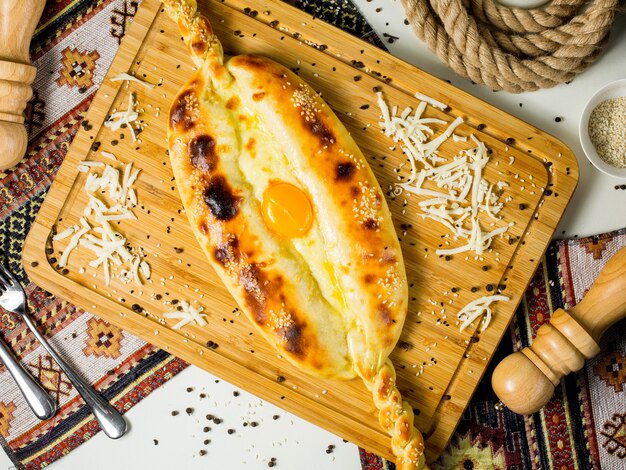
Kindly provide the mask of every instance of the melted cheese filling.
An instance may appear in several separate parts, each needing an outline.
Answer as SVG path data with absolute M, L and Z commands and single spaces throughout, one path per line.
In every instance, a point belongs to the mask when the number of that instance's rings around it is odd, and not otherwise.
M 340 281 L 342 274 L 337 271 L 336 262 L 328 258 L 327 253 L 332 251 L 331 245 L 341 241 L 325 239 L 320 225 L 323 221 L 324 215 L 313 202 L 314 198 L 306 192 L 307 186 L 298 178 L 296 170 L 283 150 L 277 144 L 276 140 L 255 114 L 241 102 L 238 108 L 231 111 L 231 120 L 235 125 L 239 147 L 236 163 L 241 177 L 254 196 L 265 227 L 280 240 L 281 256 L 290 256 L 298 261 L 302 267 L 307 269 L 317 287 L 310 295 L 317 296 L 333 310 L 336 321 L 343 323 L 348 303 L 344 295 Z M 284 204 L 278 209 L 274 203 L 274 210 L 271 216 L 266 211 L 269 207 L 267 196 L 274 197 L 278 194 L 270 188 L 279 186 L 286 188 L 291 187 L 277 197 Z M 241 94 L 236 85 L 225 90 L 220 88 L 220 99 L 227 102 L 235 97 L 239 98 Z M 295 194 L 300 202 L 284 201 Z M 302 212 L 310 211 L 310 215 L 294 214 L 298 209 Z M 278 212 L 282 212 L 281 218 L 276 218 Z M 269 221 L 270 217 L 274 217 L 274 221 Z M 296 220 L 289 220 L 292 216 Z

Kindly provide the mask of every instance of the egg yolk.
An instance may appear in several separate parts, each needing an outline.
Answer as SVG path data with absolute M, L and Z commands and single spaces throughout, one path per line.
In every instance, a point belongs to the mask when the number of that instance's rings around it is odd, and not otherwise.
M 313 211 L 311 203 L 307 194 L 297 187 L 288 183 L 277 183 L 269 186 L 265 191 L 263 196 L 262 209 L 263 218 L 265 222 L 272 231 L 281 236 L 290 238 L 299 237 L 305 234 L 311 227 L 313 220 Z

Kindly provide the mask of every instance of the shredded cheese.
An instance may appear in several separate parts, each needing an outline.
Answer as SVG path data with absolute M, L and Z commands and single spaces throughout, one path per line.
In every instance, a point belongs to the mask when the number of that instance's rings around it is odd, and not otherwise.
M 67 265 L 67 261 L 72 250 L 78 246 L 79 240 L 84 234 L 88 232 L 91 228 L 87 221 L 84 217 L 81 217 L 81 224 L 84 226 L 80 230 L 73 235 L 68 244 L 64 250 L 60 258 L 59 263 L 59 267 L 63 268 Z
M 58 233 L 54 236 L 53 236 L 52 240 L 55 241 L 61 240 L 66 238 L 73 234 L 76 230 L 74 226 L 71 226 L 59 233 Z
M 172 328 L 177 330 L 190 323 L 195 322 L 200 326 L 204 326 L 208 323 L 203 319 L 207 315 L 200 313 L 204 310 L 203 307 L 195 307 L 189 304 L 189 302 L 181 301 L 179 310 L 164 313 L 163 317 L 167 319 L 179 319 L 180 321 L 175 324 Z
M 478 318 L 484 315 L 481 324 L 481 332 L 485 330 L 491 321 L 493 312 L 491 306 L 492 303 L 499 301 L 510 301 L 509 297 L 502 295 L 492 295 L 482 297 L 471 302 L 464 307 L 458 312 L 457 317 L 461 322 L 460 329 L 461 332 L 470 325 Z
M 105 151 L 101 151 L 101 153 L 103 156 L 112 160 L 117 160 L 116 156 L 113 153 Z
M 421 93 L 417 92 L 414 95 L 416 98 L 433 106 L 442 110 L 444 110 L 448 108 L 449 107 L 445 104 L 435 99 Z
M 399 116 L 397 105 L 390 109 L 381 92 L 377 92 L 377 101 L 381 111 L 381 124 L 385 135 L 400 143 L 410 165 L 410 174 L 405 182 L 397 183 L 393 192 L 397 197 L 404 191 L 413 194 L 431 198 L 420 202 L 421 216 L 439 222 L 450 230 L 454 240 L 465 239 L 465 244 L 452 248 L 442 248 L 435 251 L 439 255 L 448 255 L 472 251 L 479 255 L 489 248 L 494 237 L 507 231 L 512 224 L 507 224 L 486 233 L 481 230 L 480 218 L 483 213 L 497 223 L 501 220 L 500 214 L 504 203 L 499 202 L 499 196 L 507 183 L 498 181 L 495 186 L 484 178 L 484 169 L 489 161 L 489 152 L 486 146 L 473 135 L 469 136 L 475 147 L 461 149 L 451 161 L 438 155 L 439 148 L 452 137 L 454 142 L 465 142 L 469 139 L 453 133 L 463 122 L 463 118 L 457 117 L 436 137 L 432 124 L 447 124 L 442 119 L 422 117 L 428 103 L 443 110 L 448 106 L 419 93 L 415 96 L 422 100 L 413 114 L 411 108 L 406 108 Z
M 102 266 L 105 284 L 109 286 L 112 276 L 111 265 L 127 267 L 121 274 L 122 282 L 134 281 L 137 285 L 142 285 L 142 278 L 149 279 L 151 274 L 149 264 L 143 259 L 144 255 L 137 254 L 130 246 L 126 238 L 110 225 L 110 221 L 137 219 L 131 208 L 137 204 L 137 195 L 132 187 L 140 172 L 130 163 L 123 167 L 123 174 L 119 169 L 102 162 L 82 162 L 81 165 L 89 171 L 94 168 L 103 169 L 101 174 L 89 173 L 86 178 L 84 188 L 89 198 L 81 219 L 82 228 L 76 226 L 70 227 L 53 237 L 54 242 L 73 235 L 63 252 L 59 262 L 60 267 L 66 267 L 71 252 L 79 246 L 89 249 L 95 256 L 88 264 L 96 269 Z M 101 200 L 104 194 L 110 201 Z M 91 223 L 87 220 L 87 216 L 93 219 Z
M 104 125 L 114 131 L 120 129 L 125 123 L 131 131 L 133 142 L 137 138 L 135 129 L 133 128 L 132 123 L 136 121 L 139 116 L 138 112 L 134 109 L 135 105 L 134 94 L 129 92 L 129 100 L 127 110 L 116 112 L 111 114 L 108 120 L 104 122 Z
M 109 79 L 112 81 L 130 81 L 139 83 L 146 87 L 146 88 L 153 89 L 157 86 L 156 85 L 139 79 L 136 77 L 130 74 L 126 73 L 121 73 Z

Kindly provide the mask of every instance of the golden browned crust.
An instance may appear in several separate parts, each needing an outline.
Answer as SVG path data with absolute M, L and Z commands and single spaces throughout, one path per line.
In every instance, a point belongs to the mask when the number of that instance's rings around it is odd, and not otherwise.
M 203 66 L 172 103 L 169 122 L 170 154 L 177 180 L 192 183 L 181 187 L 181 194 L 197 236 L 218 271 L 229 278 L 231 287 L 251 318 L 290 360 L 315 373 L 327 376 L 350 376 L 352 369 L 365 378 L 372 378 L 398 340 L 406 312 L 406 283 L 400 250 L 383 195 L 361 152 L 328 106 L 304 82 L 284 67 L 262 57 L 237 56 L 225 65 L 226 72 L 234 78 L 226 91 L 214 89 Z M 327 224 L 342 235 L 341 246 L 325 247 L 338 258 L 330 261 L 337 266 L 347 298 L 347 312 L 335 312 L 327 305 L 327 317 L 344 316 L 343 335 L 331 334 L 326 344 L 320 344 L 320 331 L 326 328 L 312 326 L 310 307 L 301 296 L 290 298 L 285 293 L 299 290 L 274 271 L 277 261 L 268 262 L 270 255 L 262 249 L 272 235 L 266 229 L 262 235 L 249 229 L 251 218 L 260 219 L 259 201 L 232 184 L 234 175 L 247 185 L 237 161 L 244 152 L 263 162 L 266 157 L 260 153 L 256 139 L 262 140 L 264 134 L 255 134 L 263 109 L 270 109 L 278 120 L 271 127 L 288 135 L 272 135 L 272 142 L 285 141 L 289 152 L 298 154 L 299 177 L 320 213 L 320 225 Z M 323 367 L 330 350 L 335 348 L 342 341 L 340 366 Z M 289 316 L 289 327 L 276 328 L 267 320 L 276 317 L 279 324 L 284 316 Z M 247 197 L 252 212 L 248 215 L 241 212 L 240 206 Z M 250 136 L 245 142 L 238 142 L 243 135 Z M 308 281 L 315 284 L 315 279 L 309 275 Z M 228 169 L 221 163 L 228 160 Z
M 322 188 L 318 199 L 323 199 L 327 210 L 323 217 L 333 217 L 335 229 L 341 230 L 345 245 L 341 262 L 357 284 L 356 288 L 371 301 L 366 306 L 369 311 L 368 323 L 374 326 L 379 342 L 383 347 L 382 355 L 386 357 L 396 343 L 402 328 L 406 311 L 406 286 L 401 251 L 388 209 L 381 190 L 370 168 L 357 145 L 328 105 L 305 83 L 287 68 L 264 57 L 241 55 L 231 59 L 226 66 L 229 73 L 234 76 L 242 91 L 242 98 L 248 107 L 263 115 L 264 109 L 279 116 L 276 120 L 288 124 L 282 137 L 291 142 L 306 163 L 307 183 Z M 373 372 L 382 364 L 377 362 Z
M 177 21 L 200 69 L 175 99 L 171 107 L 168 134 L 172 166 L 191 227 L 212 265 L 251 321 L 285 358 L 314 375 L 338 378 L 361 377 L 372 392 L 381 425 L 392 437 L 392 447 L 401 468 L 420 468 L 424 465 L 422 437 L 413 426 L 413 413 L 396 388 L 394 367 L 387 358 L 398 339 L 407 313 L 407 282 L 399 244 L 383 194 L 361 151 L 327 104 L 302 80 L 282 65 L 260 56 L 242 55 L 223 63 L 220 47 L 208 24 L 195 10 L 194 0 L 167 0 L 170 12 Z M 282 239 L 266 226 L 260 213 L 264 189 L 278 180 L 296 184 L 309 198 L 315 215 L 311 231 L 300 238 Z M 197 42 L 206 41 L 207 48 Z
M 242 206 L 253 208 L 259 204 L 240 186 L 234 184 L 223 162 L 237 157 L 231 130 L 212 125 L 217 115 L 209 116 L 199 93 L 206 86 L 200 72 L 175 99 L 170 112 L 170 155 L 184 206 L 195 234 L 210 260 L 251 321 L 293 362 L 317 375 L 347 377 L 352 375 L 346 356 L 347 350 L 331 356 L 326 345 L 319 343 L 319 329 L 310 321 L 309 314 L 301 309 L 308 302 L 298 291 L 297 279 L 288 279 L 280 268 L 281 262 L 274 259 L 268 247 L 250 227 L 251 219 Z M 229 116 L 222 119 L 239 121 L 240 115 L 233 115 L 225 105 L 222 111 Z

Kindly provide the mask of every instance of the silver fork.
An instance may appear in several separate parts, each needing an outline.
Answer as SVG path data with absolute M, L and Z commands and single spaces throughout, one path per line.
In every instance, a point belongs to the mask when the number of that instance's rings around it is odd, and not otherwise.
M 16 382 L 26 401 L 36 416 L 42 420 L 46 420 L 52 417 L 56 412 L 57 407 L 55 401 L 47 392 L 13 356 L 4 341 L 0 337 L 0 359 Z M 0 295 L 2 290 L 0 287 Z
M 127 424 L 122 415 L 109 403 L 98 394 L 74 372 L 49 344 L 43 335 L 39 332 L 26 311 L 26 302 L 24 290 L 12 273 L 0 264 L 0 305 L 6 309 L 20 315 L 28 327 L 38 340 L 55 360 L 90 408 L 106 435 L 112 439 L 116 439 L 124 435 L 127 429 Z

